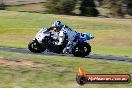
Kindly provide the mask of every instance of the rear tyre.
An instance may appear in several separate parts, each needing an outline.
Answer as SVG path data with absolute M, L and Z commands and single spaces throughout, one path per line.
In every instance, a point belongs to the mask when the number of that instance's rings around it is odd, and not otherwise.
M 33 40 L 29 42 L 28 47 L 29 50 L 34 53 L 40 53 L 45 51 L 46 49 L 44 47 L 43 48 L 41 44 L 40 44 L 35 40 Z
M 91 46 L 86 42 L 82 42 L 84 43 L 79 43 L 73 47 L 72 52 L 73 55 L 79 57 L 84 57 L 90 54 L 91 50 Z

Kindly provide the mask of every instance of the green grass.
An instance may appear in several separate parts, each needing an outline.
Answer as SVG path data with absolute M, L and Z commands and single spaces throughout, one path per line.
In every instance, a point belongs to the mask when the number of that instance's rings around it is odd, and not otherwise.
M 55 19 L 56 20 L 60 20 L 72 28 L 76 29 L 79 32 L 88 32 L 92 33 L 95 37 L 93 40 L 89 41 L 92 47 L 92 54 L 108 55 L 123 56 L 132 56 L 131 51 L 132 53 L 132 36 L 131 38 L 132 30 L 132 20 L 130 19 L 121 19 L 107 18 L 103 18 L 83 17 L 74 16 L 58 15 L 48 14 L 28 13 L 24 12 L 6 11 L 2 11 L 1 9 L 0 14 L 0 46 L 5 47 L 28 48 L 27 47 L 28 43 L 35 35 L 40 28 L 45 27 L 49 27 Z
M 132 75 L 132 69 L 127 67 L 131 67 L 132 65 L 131 63 L 121 62 L 116 62 L 99 60 L 85 59 L 75 57 L 71 57 L 51 56 L 45 56 L 37 55 L 23 54 L 7 52 L 1 52 L 0 50 L 0 57 L 8 59 L 10 61 L 17 61 L 16 63 L 20 63 L 18 61 L 23 61 L 30 62 L 34 63 L 33 66 L 29 65 L 21 65 L 9 64 L 9 62 L 6 63 L 8 64 L 0 64 L 0 87 L 3 88 L 17 88 L 15 87 L 22 88 L 56 88 L 54 87 L 59 88 L 88 88 L 86 87 L 95 88 L 123 88 L 131 88 L 132 84 L 88 84 L 83 86 L 79 86 L 76 82 L 75 78 L 78 71 L 78 68 L 81 64 L 84 69 L 85 69 L 87 73 L 92 74 L 90 73 L 109 74 L 128 74 Z
M 122 47 L 123 48 L 113 47 L 109 47 L 108 49 L 108 46 L 100 46 L 102 47 L 99 46 L 94 48 L 93 49 L 92 54 L 105 55 L 119 56 L 126 56 L 126 57 L 130 56 L 131 58 L 132 54 L 132 51 L 131 50 L 132 48 L 126 48 Z

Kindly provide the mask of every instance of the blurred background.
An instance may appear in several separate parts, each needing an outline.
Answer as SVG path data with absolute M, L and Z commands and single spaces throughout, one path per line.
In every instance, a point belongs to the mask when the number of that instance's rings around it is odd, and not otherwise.
M 80 15 L 93 17 L 97 16 L 106 17 L 120 17 L 122 18 L 127 17 L 131 17 L 132 13 L 132 0 L 0 0 L 0 9 L 12 10 L 19 11 L 33 12 L 46 13 L 64 14 L 73 15 Z
M 91 55 L 109 56 L 124 57 L 124 58 L 128 57 L 132 57 L 132 13 L 132 0 L 0 0 L 0 48 L 17 48 L 18 50 L 27 49 L 28 44 L 34 37 L 39 30 L 43 27 L 50 27 L 54 20 L 59 20 L 70 27 L 70 28 L 74 28 L 77 32 L 86 33 L 92 33 L 95 38 L 89 41 L 88 41 L 92 47 Z M 50 55 L 51 56 L 40 54 L 41 55 L 31 54 L 26 54 L 4 51 L 0 50 L 0 88 L 60 88 L 132 88 L 132 83 L 128 84 L 91 84 L 80 86 L 76 83 L 76 77 L 78 70 L 78 68 L 81 64 L 88 74 L 119 74 L 130 74 L 132 77 L 132 59 L 128 63 L 124 60 L 120 59 L 120 61 L 113 61 L 112 58 L 108 60 L 104 60 L 99 57 L 99 60 L 88 58 L 87 59 L 79 57 L 70 57 Z

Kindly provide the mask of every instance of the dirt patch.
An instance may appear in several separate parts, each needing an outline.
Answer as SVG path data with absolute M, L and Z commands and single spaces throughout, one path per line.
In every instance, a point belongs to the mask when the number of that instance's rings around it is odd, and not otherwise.
M 46 65 L 43 63 L 38 62 L 34 62 L 27 60 L 12 60 L 2 57 L 0 57 L 0 64 L 11 65 L 17 65 L 24 66 L 37 67 L 42 67 Z
M 108 23 L 119 24 L 126 25 L 130 25 L 131 26 L 132 25 L 132 21 L 130 20 L 121 19 L 109 18 L 98 18 L 86 17 L 72 16 L 58 15 L 53 16 L 56 18 L 62 18 L 71 19 L 72 20 L 73 19 L 85 21 L 94 22 Z
M 43 62 L 39 62 L 35 61 L 37 62 L 33 61 L 32 61 L 24 59 L 15 60 L 2 57 L 0 57 L 0 64 L 2 64 L 12 66 L 27 66 L 33 68 L 40 68 L 40 67 L 44 68 L 42 67 L 46 68 L 50 69 L 48 68 L 53 69 L 55 70 L 56 68 L 56 71 L 60 72 L 64 72 L 66 68 L 64 67 L 58 66 L 60 65 L 51 64 Z
M 7 0 L 3 1 L 5 3 L 3 4 L 10 5 L 16 5 L 27 4 L 34 3 L 47 2 L 44 0 Z

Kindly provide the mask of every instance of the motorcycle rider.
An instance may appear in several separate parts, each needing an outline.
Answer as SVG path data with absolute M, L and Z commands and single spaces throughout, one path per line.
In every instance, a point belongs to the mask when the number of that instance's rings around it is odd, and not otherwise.
M 72 50 L 73 46 L 77 44 L 77 41 L 76 36 L 78 33 L 74 30 L 65 25 L 59 21 L 54 21 L 52 25 L 49 29 L 53 29 L 54 30 L 59 41 L 58 42 L 56 45 L 62 45 L 66 38 L 67 38 L 68 42 L 68 44 L 66 45 L 66 49 L 62 52 L 65 53 L 72 53 Z

